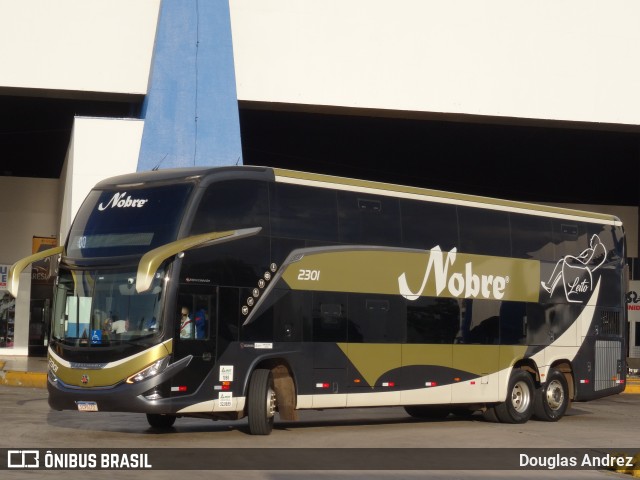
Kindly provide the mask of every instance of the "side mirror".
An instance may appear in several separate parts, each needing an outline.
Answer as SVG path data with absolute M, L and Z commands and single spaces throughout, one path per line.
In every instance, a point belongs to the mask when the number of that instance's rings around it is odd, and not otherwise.
M 61 254 L 64 250 L 64 246 L 60 246 L 45 250 L 19 260 L 10 267 L 7 285 L 8 291 L 13 297 L 17 297 L 19 286 L 19 281 L 20 275 L 31 263 Z M 54 259 L 51 259 L 49 269 L 49 275 L 51 275 L 54 270 L 53 266 Z

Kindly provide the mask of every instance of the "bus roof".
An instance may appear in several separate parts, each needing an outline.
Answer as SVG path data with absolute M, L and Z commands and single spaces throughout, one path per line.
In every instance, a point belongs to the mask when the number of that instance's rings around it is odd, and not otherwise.
M 193 167 L 165 169 L 121 175 L 103 180 L 96 185 L 94 189 L 103 189 L 141 186 L 150 183 L 162 183 L 193 180 L 206 184 L 222 177 L 229 179 L 244 178 L 249 174 L 251 178 L 256 179 L 324 188 L 412 199 L 422 201 L 428 201 L 519 213 L 593 223 L 599 223 L 622 226 L 620 219 L 613 215 L 531 203 L 436 190 L 313 173 L 276 168 L 256 166 L 224 166 L 220 167 Z
M 240 178 L 245 176 L 249 171 L 260 177 L 264 177 L 265 180 L 273 180 L 273 172 L 271 168 L 248 166 L 223 166 L 221 167 L 195 167 L 173 168 L 163 169 L 125 174 L 104 179 L 97 184 L 93 189 L 104 189 L 130 187 L 140 186 L 151 183 L 166 183 L 190 180 L 204 180 L 210 177 L 219 177 L 225 175 L 231 178 Z
M 619 218 L 613 215 L 538 204 L 436 190 L 340 177 L 281 169 L 274 169 L 277 182 L 288 183 L 382 195 L 451 204 L 505 211 L 594 223 L 602 223 L 619 226 L 623 225 Z

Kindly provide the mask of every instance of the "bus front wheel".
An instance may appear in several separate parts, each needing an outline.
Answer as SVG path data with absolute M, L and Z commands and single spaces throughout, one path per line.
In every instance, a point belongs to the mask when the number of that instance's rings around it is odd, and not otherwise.
M 540 420 L 552 422 L 558 421 L 565 413 L 568 407 L 569 401 L 567 380 L 562 372 L 552 368 L 549 370 L 546 383 L 541 386 L 536 392 L 534 410 L 534 417 Z
M 513 369 L 509 382 L 506 401 L 495 406 L 495 412 L 498 419 L 503 423 L 508 423 L 517 424 L 527 422 L 531 417 L 533 413 L 535 388 L 531 375 L 525 371 L 520 369 Z
M 248 414 L 249 430 L 252 435 L 266 435 L 270 434 L 273 428 L 274 419 L 276 408 L 276 395 L 273 386 L 273 379 L 270 369 L 257 369 L 252 373 L 249 385 L 248 400 Z

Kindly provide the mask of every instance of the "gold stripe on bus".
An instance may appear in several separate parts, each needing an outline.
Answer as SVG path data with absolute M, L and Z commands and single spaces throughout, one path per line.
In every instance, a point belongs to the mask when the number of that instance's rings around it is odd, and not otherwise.
M 92 388 L 99 387 L 110 387 L 125 381 L 129 377 L 143 370 L 172 352 L 172 339 L 137 354 L 119 361 L 106 364 L 100 368 L 73 368 L 69 362 L 63 360 L 50 351 L 49 356 L 50 368 L 63 383 L 72 386 Z
M 384 374 L 392 370 L 410 366 L 430 366 L 451 368 L 473 374 L 479 377 L 498 372 L 513 365 L 514 362 L 522 358 L 527 350 L 527 346 L 471 345 L 409 344 L 377 344 L 355 343 L 337 343 L 338 346 L 368 384 L 373 387 Z
M 352 249 L 346 248 L 305 253 L 302 258 L 287 265 L 282 277 L 291 289 L 300 290 L 402 295 L 411 300 L 423 297 L 473 298 L 511 301 L 538 302 L 540 287 L 540 261 L 436 251 L 416 251 L 375 248 Z
M 453 204 L 519 213 L 530 214 L 563 219 L 621 226 L 622 222 L 616 216 L 599 213 L 552 206 L 458 193 L 370 181 L 281 169 L 275 168 L 274 173 L 277 182 L 365 193 L 377 195 Z
M 377 381 L 384 373 L 402 367 L 401 344 L 377 344 L 355 343 L 338 343 L 339 347 L 362 376 L 369 386 L 375 386 Z

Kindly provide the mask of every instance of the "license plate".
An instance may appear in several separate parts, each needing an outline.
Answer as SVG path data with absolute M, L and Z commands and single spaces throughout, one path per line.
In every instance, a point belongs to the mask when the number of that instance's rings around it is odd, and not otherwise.
M 96 412 L 98 411 L 98 407 L 96 402 L 80 401 L 75 403 L 77 403 L 77 405 L 78 411 L 85 412 Z

